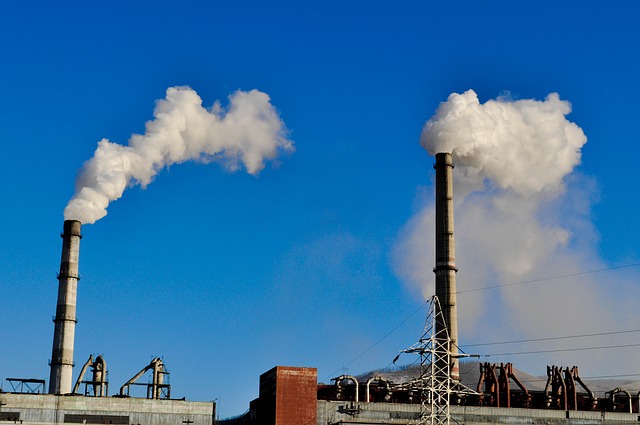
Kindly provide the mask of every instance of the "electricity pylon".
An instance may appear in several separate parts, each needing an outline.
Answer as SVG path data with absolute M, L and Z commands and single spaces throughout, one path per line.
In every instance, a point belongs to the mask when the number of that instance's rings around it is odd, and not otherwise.
M 407 383 L 410 391 L 416 392 L 420 398 L 421 406 L 420 415 L 416 423 L 421 425 L 425 424 L 436 425 L 449 425 L 451 419 L 450 410 L 450 398 L 452 394 L 463 395 L 477 394 L 478 393 L 464 386 L 457 380 L 451 378 L 451 363 L 452 357 L 450 347 L 451 341 L 437 296 L 432 296 L 429 302 L 429 309 L 422 336 L 414 345 L 407 349 L 401 351 L 401 353 L 419 354 L 420 358 L 420 375 Z M 456 357 L 467 356 L 459 353 Z M 398 360 L 399 354 L 394 361 Z

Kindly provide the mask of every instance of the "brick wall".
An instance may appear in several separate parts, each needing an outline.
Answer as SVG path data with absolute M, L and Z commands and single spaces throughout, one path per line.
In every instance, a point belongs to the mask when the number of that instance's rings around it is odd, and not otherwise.
M 259 417 L 261 425 L 315 425 L 317 414 L 317 368 L 309 368 L 278 366 L 260 375 Z

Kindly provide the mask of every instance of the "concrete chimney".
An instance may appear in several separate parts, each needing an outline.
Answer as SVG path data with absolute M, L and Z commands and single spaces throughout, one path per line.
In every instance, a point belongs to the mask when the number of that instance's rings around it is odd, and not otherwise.
M 439 301 L 444 321 L 436 321 L 436 335 L 440 335 L 440 331 L 446 326 L 451 343 L 449 349 L 451 354 L 450 377 L 455 380 L 459 381 L 459 362 L 456 356 L 458 352 L 458 331 L 456 297 L 456 276 L 457 270 L 455 262 L 454 220 L 452 171 L 454 166 L 451 153 L 437 153 L 434 167 L 436 171 L 436 194 L 435 207 L 436 211 L 435 224 L 436 229 L 435 264 L 434 271 L 436 278 L 436 295 Z
M 74 220 L 65 220 L 62 236 L 63 241 L 60 270 L 58 277 L 59 283 L 56 313 L 54 320 L 55 326 L 50 371 L 49 394 L 66 394 L 71 393 L 72 385 L 72 371 L 74 364 L 73 358 L 76 318 L 76 299 L 77 295 L 79 248 L 81 236 L 81 222 Z

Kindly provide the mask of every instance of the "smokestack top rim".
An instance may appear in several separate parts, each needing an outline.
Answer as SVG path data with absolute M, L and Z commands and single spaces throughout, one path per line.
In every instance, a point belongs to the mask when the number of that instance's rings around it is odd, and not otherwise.
M 439 166 L 451 166 L 453 169 L 454 165 L 453 160 L 452 153 L 446 152 L 440 152 L 435 154 L 435 163 L 433 166 L 434 169 L 438 167 Z
M 66 220 L 64 221 L 62 237 L 69 236 L 76 236 L 82 238 L 81 230 L 82 226 L 81 222 L 77 220 Z
M 443 161 L 448 164 L 452 164 L 453 163 L 452 154 L 451 152 L 439 152 L 435 154 L 435 156 L 436 162 Z

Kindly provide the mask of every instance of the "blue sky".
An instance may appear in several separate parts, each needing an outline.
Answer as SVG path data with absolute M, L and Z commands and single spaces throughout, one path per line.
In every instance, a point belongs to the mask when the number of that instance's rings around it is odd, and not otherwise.
M 424 291 L 403 278 L 396 253 L 408 224 L 429 201 L 434 161 L 419 145 L 421 128 L 450 93 L 474 89 L 482 103 L 508 92 L 513 99 L 543 99 L 552 91 L 574 106 L 567 118 L 581 127 L 588 139 L 562 206 L 578 209 L 591 234 L 585 242 L 575 230 L 568 249 L 588 251 L 596 269 L 635 264 L 640 256 L 637 190 L 639 67 L 638 51 L 640 4 L 631 0 L 586 5 L 582 2 L 321 2 L 136 2 L 128 4 L 69 2 L 65 5 L 29 1 L 0 5 L 1 67 L 0 136 L 4 153 L 0 157 L 3 206 L 0 217 L 0 320 L 4 343 L 0 345 L 0 377 L 48 378 L 54 315 L 64 206 L 73 194 L 75 177 L 102 137 L 123 145 L 153 117 L 154 102 L 171 86 L 191 86 L 209 107 L 239 89 L 265 91 L 289 130 L 297 151 L 268 166 L 256 177 L 243 172 L 229 173 L 217 164 L 174 164 L 144 190 L 134 186 L 109 207 L 109 214 L 95 224 L 83 226 L 75 362 L 81 365 L 90 354 L 103 354 L 108 364 L 112 394 L 155 356 L 162 356 L 171 372 L 173 395 L 194 400 L 221 398 L 221 415 L 241 414 L 258 392 L 258 375 L 276 365 L 317 366 L 320 379 L 382 367 L 420 336 L 424 319 Z M 517 308 L 500 308 L 506 297 L 487 294 L 486 302 L 504 315 L 478 317 L 487 335 L 475 334 L 462 323 L 461 337 L 471 342 L 514 340 L 540 335 L 576 335 L 579 328 L 503 329 Z M 580 365 L 584 375 L 639 373 L 638 365 L 603 372 Z M 535 375 L 546 372 L 525 355 L 512 362 Z M 628 267 L 623 293 L 633 293 L 639 270 Z M 514 282 L 489 280 L 471 285 L 459 279 L 459 289 Z M 606 323 L 593 332 L 619 331 L 625 324 Z M 554 289 L 541 284 L 537 289 L 541 298 L 553 297 Z M 597 276 L 611 288 L 617 281 L 605 272 Z M 357 357 L 406 319 L 404 323 L 374 348 Z M 634 352 L 619 351 L 613 358 L 639 357 Z M 640 320 L 627 319 L 626 329 L 636 329 Z M 614 302 L 604 310 L 615 317 Z

